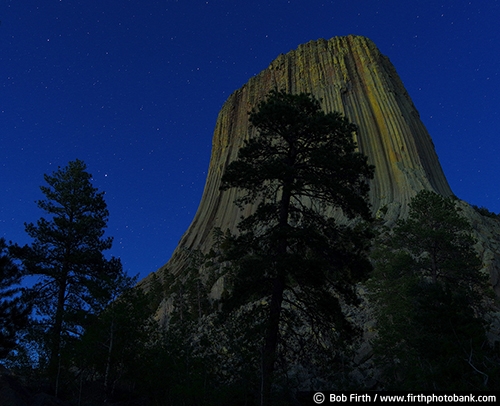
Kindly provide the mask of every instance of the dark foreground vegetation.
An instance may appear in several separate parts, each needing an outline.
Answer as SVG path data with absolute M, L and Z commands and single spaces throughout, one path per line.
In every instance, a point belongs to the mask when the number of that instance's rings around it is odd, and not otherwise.
M 184 249 L 185 267 L 174 276 L 166 270 L 150 276 L 147 286 L 134 287 L 137 281 L 123 272 L 119 258 L 106 258 L 104 252 L 110 248 L 113 240 L 104 236 L 108 215 L 103 193 L 94 188 L 84 162 L 77 160 L 45 177 L 44 198 L 37 204 L 45 214 L 36 224 L 26 224 L 26 231 L 34 242 L 23 247 L 0 239 L 0 397 L 0 405 L 299 405 L 298 392 L 312 390 L 500 390 L 499 351 L 488 338 L 489 314 L 496 304 L 474 247 L 470 223 L 462 216 L 455 200 L 422 190 L 410 203 L 409 217 L 388 230 L 371 218 L 368 202 L 368 182 L 375 170 L 357 150 L 352 137 L 357 128 L 337 113 L 324 113 L 311 94 L 292 95 L 274 91 L 249 114 L 255 133 L 223 174 L 221 190 L 239 189 L 238 206 L 254 204 L 257 211 L 241 220 L 236 234 L 214 229 L 216 242 L 210 253 Z M 28 276 L 36 281 L 29 287 L 21 282 Z M 372 350 L 366 351 L 368 339 Z

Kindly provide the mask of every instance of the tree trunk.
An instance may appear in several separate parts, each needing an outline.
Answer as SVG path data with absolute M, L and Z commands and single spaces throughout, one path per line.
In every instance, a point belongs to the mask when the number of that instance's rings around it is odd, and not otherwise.
M 58 396 L 60 368 L 61 333 L 62 334 L 64 310 L 66 289 L 67 287 L 67 274 L 66 271 L 59 286 L 56 311 L 54 323 L 52 330 L 52 335 L 51 350 L 49 364 L 49 374 L 55 377 L 55 396 Z
M 269 405 L 270 401 L 276 353 L 278 343 L 281 309 L 285 285 L 285 271 L 279 261 L 286 254 L 288 245 L 288 239 L 284 233 L 277 242 L 276 248 L 277 260 L 276 267 L 277 275 L 274 279 L 269 314 L 268 326 L 266 332 L 262 358 L 261 394 L 260 405 L 265 406 Z M 279 220 L 278 227 L 283 229 L 288 228 L 289 212 L 291 197 L 291 193 L 290 189 L 291 181 L 285 183 L 280 204 Z
M 105 403 L 108 399 L 109 389 L 109 380 L 111 365 L 111 357 L 113 348 L 114 340 L 114 318 L 113 318 L 111 323 L 110 332 L 110 340 L 108 348 L 108 352 L 106 365 L 104 381 L 105 393 Z
M 274 280 L 270 308 L 268 326 L 266 333 L 263 351 L 262 360 L 261 393 L 260 406 L 266 406 L 269 404 L 271 394 L 272 382 L 279 332 L 279 328 L 281 309 L 285 284 L 282 277 L 278 277 Z

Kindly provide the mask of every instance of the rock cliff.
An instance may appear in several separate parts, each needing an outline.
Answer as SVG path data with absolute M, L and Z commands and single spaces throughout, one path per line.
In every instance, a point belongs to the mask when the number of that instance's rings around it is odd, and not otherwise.
M 267 68 L 230 96 L 220 111 L 214 133 L 211 159 L 204 192 L 197 212 L 191 225 L 183 236 L 171 260 L 161 270 L 168 268 L 169 272 L 178 273 L 186 263 L 183 248 L 208 250 L 213 242 L 212 233 L 214 227 L 234 230 L 242 214 L 233 203 L 237 196 L 234 190 L 219 192 L 221 177 L 228 163 L 236 158 L 238 150 L 252 133 L 248 120 L 248 112 L 274 88 L 294 93 L 307 92 L 319 97 L 324 111 L 339 111 L 358 126 L 357 141 L 359 148 L 376 168 L 375 177 L 371 184 L 370 198 L 374 215 L 385 220 L 386 224 L 391 225 L 400 217 L 407 215 L 407 203 L 421 189 L 431 190 L 446 196 L 453 195 L 441 167 L 431 139 L 397 73 L 389 58 L 381 54 L 373 42 L 357 35 L 309 42 L 288 53 L 278 56 Z M 478 247 L 492 276 L 492 282 L 498 290 L 498 276 L 500 229 L 495 221 L 491 222 L 463 203 L 467 215 L 476 226 L 480 240 Z M 248 206 L 248 212 L 254 209 Z

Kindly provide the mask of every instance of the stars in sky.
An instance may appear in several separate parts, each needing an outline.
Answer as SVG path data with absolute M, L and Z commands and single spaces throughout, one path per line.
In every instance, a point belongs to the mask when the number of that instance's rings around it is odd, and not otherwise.
M 22 223 L 36 221 L 42 214 L 33 202 L 41 197 L 39 190 L 44 175 L 76 158 L 85 160 L 98 188 L 105 191 L 110 213 L 108 234 L 115 237 L 114 255 L 120 256 L 129 272 L 143 276 L 167 262 L 180 237 L 189 226 L 201 198 L 210 157 L 211 139 L 218 112 L 227 97 L 277 57 L 311 40 L 349 34 L 366 35 L 392 60 L 434 141 L 441 163 L 457 196 L 500 213 L 498 114 L 499 97 L 499 1 L 469 1 L 403 2 L 394 0 L 326 1 L 285 0 L 241 2 L 194 0 L 129 0 L 117 6 L 113 2 L 9 0 L 0 3 L 0 91 L 0 236 L 21 243 L 27 242 Z

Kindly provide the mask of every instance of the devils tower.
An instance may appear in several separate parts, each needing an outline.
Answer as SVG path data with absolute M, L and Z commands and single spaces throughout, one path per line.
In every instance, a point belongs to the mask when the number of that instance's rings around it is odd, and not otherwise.
M 387 57 L 381 54 L 373 42 L 357 35 L 309 42 L 288 53 L 278 56 L 267 69 L 252 78 L 241 88 L 233 93 L 224 104 L 219 114 L 214 132 L 211 157 L 207 179 L 200 205 L 192 223 L 180 241 L 179 246 L 203 250 L 210 247 L 213 227 L 229 228 L 234 230 L 241 214 L 233 203 L 236 196 L 235 190 L 220 192 L 219 188 L 222 175 L 228 163 L 235 159 L 238 151 L 249 134 L 248 112 L 274 88 L 293 93 L 307 92 L 319 99 L 325 112 L 339 111 L 358 127 L 357 140 L 359 148 L 376 168 L 375 177 L 371 185 L 370 200 L 375 214 L 382 208 L 386 217 L 392 221 L 405 214 L 408 201 L 421 189 L 431 190 L 446 196 L 453 195 L 437 158 L 433 143 L 395 69 Z
M 249 126 L 248 112 L 273 89 L 294 93 L 311 93 L 320 100 L 324 112 L 339 111 L 358 127 L 356 139 L 359 148 L 375 167 L 375 176 L 370 186 L 370 199 L 374 215 L 384 220 L 390 227 L 398 218 L 406 216 L 408 202 L 420 189 L 430 190 L 445 196 L 453 195 L 440 164 L 431 138 L 420 118 L 419 114 L 389 58 L 383 55 L 371 40 L 360 36 L 347 36 L 308 42 L 289 52 L 278 56 L 264 71 L 253 77 L 241 88 L 233 93 L 224 104 L 219 114 L 214 131 L 211 156 L 207 179 L 200 204 L 192 223 L 181 239 L 170 261 L 159 270 L 178 273 L 185 264 L 184 248 L 207 251 L 213 243 L 213 229 L 217 227 L 234 231 L 241 216 L 253 211 L 253 207 L 247 207 L 246 213 L 241 213 L 233 203 L 238 193 L 233 189 L 223 192 L 219 190 L 222 175 L 228 163 L 235 159 L 246 138 L 252 136 L 252 130 Z M 500 236 L 498 230 L 469 206 L 463 203 L 465 213 L 473 223 L 479 238 L 478 249 L 492 277 L 492 285 L 498 285 L 498 257 Z M 488 238 L 481 237 L 485 232 L 490 234 Z

